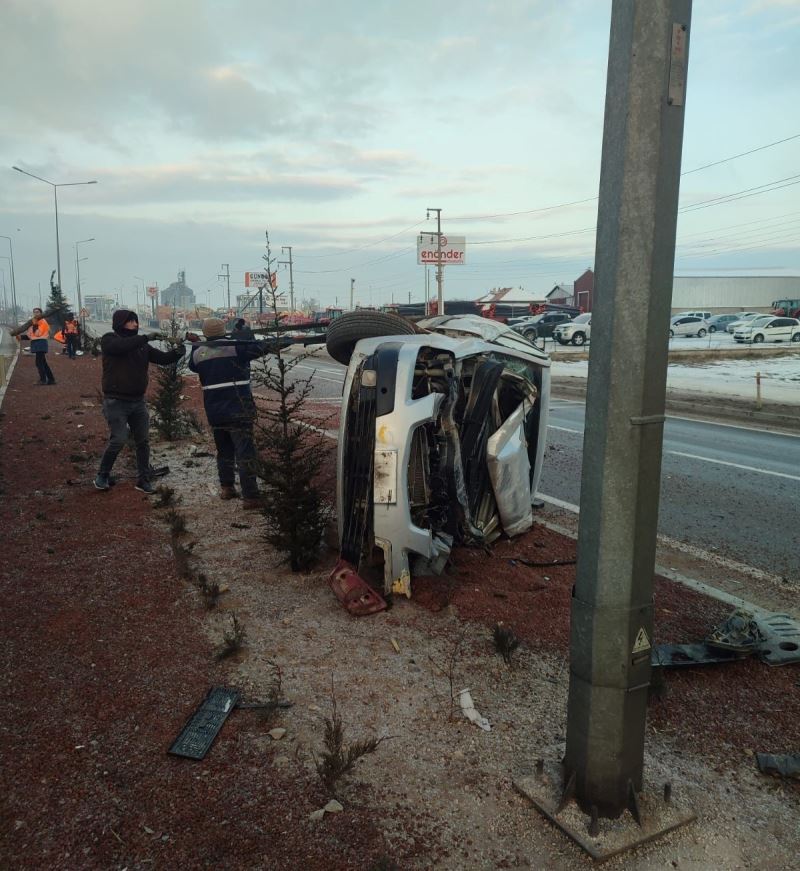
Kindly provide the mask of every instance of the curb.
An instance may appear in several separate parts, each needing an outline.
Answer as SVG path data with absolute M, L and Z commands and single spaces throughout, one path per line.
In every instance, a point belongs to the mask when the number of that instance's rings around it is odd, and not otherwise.
M 1 408 L 16 365 L 18 358 L 19 360 L 20 352 L 18 348 L 14 355 L 5 377 L 5 383 L 0 386 L 0 408 Z

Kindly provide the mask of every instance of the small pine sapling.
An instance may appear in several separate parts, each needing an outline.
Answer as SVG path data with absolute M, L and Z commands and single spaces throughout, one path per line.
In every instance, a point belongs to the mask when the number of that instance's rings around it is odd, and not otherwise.
M 267 333 L 274 343 L 274 356 L 269 365 L 253 370 L 253 380 L 267 389 L 267 398 L 259 403 L 259 419 L 255 431 L 260 477 L 265 481 L 264 514 L 267 521 L 265 535 L 268 543 L 285 554 L 292 571 L 308 570 L 317 561 L 330 510 L 323 494 L 320 478 L 330 459 L 330 444 L 324 436 L 324 422 L 317 419 L 313 425 L 304 419 L 306 402 L 312 390 L 311 378 L 296 378 L 292 371 L 310 355 L 302 353 L 289 359 L 282 351 L 282 316 L 278 310 L 279 295 L 270 282 L 259 293 L 268 295 L 270 322 Z M 268 232 L 265 259 L 270 277 L 273 273 Z
M 245 643 L 247 634 L 244 627 L 237 618 L 235 613 L 231 613 L 231 627 L 224 632 L 222 643 L 217 652 L 217 659 L 221 660 L 231 656 L 240 650 Z
M 185 357 L 175 363 L 165 366 L 159 366 L 156 375 L 157 390 L 152 401 L 153 417 L 153 424 L 161 437 L 168 442 L 184 438 L 200 428 L 195 415 L 188 409 L 184 408 L 184 374 L 186 367 Z M 174 310 L 167 339 L 174 343 L 178 341 L 179 327 Z
M 506 665 L 510 666 L 513 655 L 520 643 L 513 630 L 505 626 L 501 623 L 497 623 L 494 627 L 493 632 L 493 640 L 496 653 L 501 655 Z
M 386 737 L 372 737 L 355 741 L 349 744 L 345 743 L 345 731 L 342 719 L 338 712 L 335 695 L 332 686 L 331 695 L 331 716 L 324 719 L 324 733 L 323 742 L 324 748 L 320 753 L 319 759 L 314 753 L 313 758 L 317 773 L 327 794 L 335 796 L 338 782 L 346 774 L 350 772 L 361 757 L 375 752 Z

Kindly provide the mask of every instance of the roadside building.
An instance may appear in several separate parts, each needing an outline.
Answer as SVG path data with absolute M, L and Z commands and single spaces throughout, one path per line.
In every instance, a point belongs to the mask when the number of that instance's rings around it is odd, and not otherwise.
M 671 306 L 672 313 L 701 310 L 719 314 L 733 313 L 744 310 L 771 312 L 773 302 L 782 299 L 800 299 L 800 276 L 770 276 L 758 275 L 736 276 L 674 276 Z M 574 305 L 586 312 L 592 312 L 595 276 L 591 269 L 587 269 L 573 284 L 557 284 L 547 295 L 547 303 Z
M 186 284 L 185 275 L 185 270 L 178 271 L 177 281 L 172 283 L 160 293 L 161 304 L 178 310 L 193 309 L 196 303 L 195 292 Z
M 744 310 L 771 312 L 772 302 L 784 298 L 800 298 L 800 276 L 774 276 L 752 275 L 748 276 L 675 276 L 673 283 L 672 308 L 674 312 L 688 310 L 708 310 L 715 314 L 733 313 Z
M 575 285 L 571 283 L 556 284 L 546 295 L 545 302 L 556 305 L 576 305 L 573 301 L 575 298 Z
M 110 321 L 114 310 L 118 307 L 117 302 L 117 297 L 114 295 L 107 294 L 103 295 L 84 295 L 82 305 L 88 312 L 88 317 L 93 320 L 100 321 Z

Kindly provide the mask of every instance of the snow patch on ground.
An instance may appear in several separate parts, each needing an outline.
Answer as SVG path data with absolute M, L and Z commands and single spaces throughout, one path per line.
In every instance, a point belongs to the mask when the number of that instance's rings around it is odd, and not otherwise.
M 756 396 L 756 373 L 761 373 L 761 392 L 763 400 L 788 404 L 800 404 L 800 355 L 761 359 L 708 361 L 696 364 L 673 363 L 668 366 L 667 387 L 688 391 L 740 397 L 755 400 Z M 588 377 L 588 361 L 563 362 L 555 358 L 552 365 L 552 374 L 558 376 Z

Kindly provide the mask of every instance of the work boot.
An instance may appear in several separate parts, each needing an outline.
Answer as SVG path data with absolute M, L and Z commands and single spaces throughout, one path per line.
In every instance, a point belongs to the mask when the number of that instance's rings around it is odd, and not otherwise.
M 98 472 L 94 481 L 94 485 L 96 489 L 103 491 L 107 490 L 111 487 L 108 474 Z
M 228 500 L 236 498 L 238 494 L 237 493 L 234 486 L 230 485 L 222 485 L 220 491 L 220 498 L 223 500 Z
M 155 489 L 149 481 L 145 479 L 139 479 L 135 485 L 135 489 L 148 495 L 151 495 L 155 493 Z
M 244 510 L 260 510 L 264 508 L 264 502 L 262 497 L 256 496 L 257 497 L 243 498 L 242 503 Z

